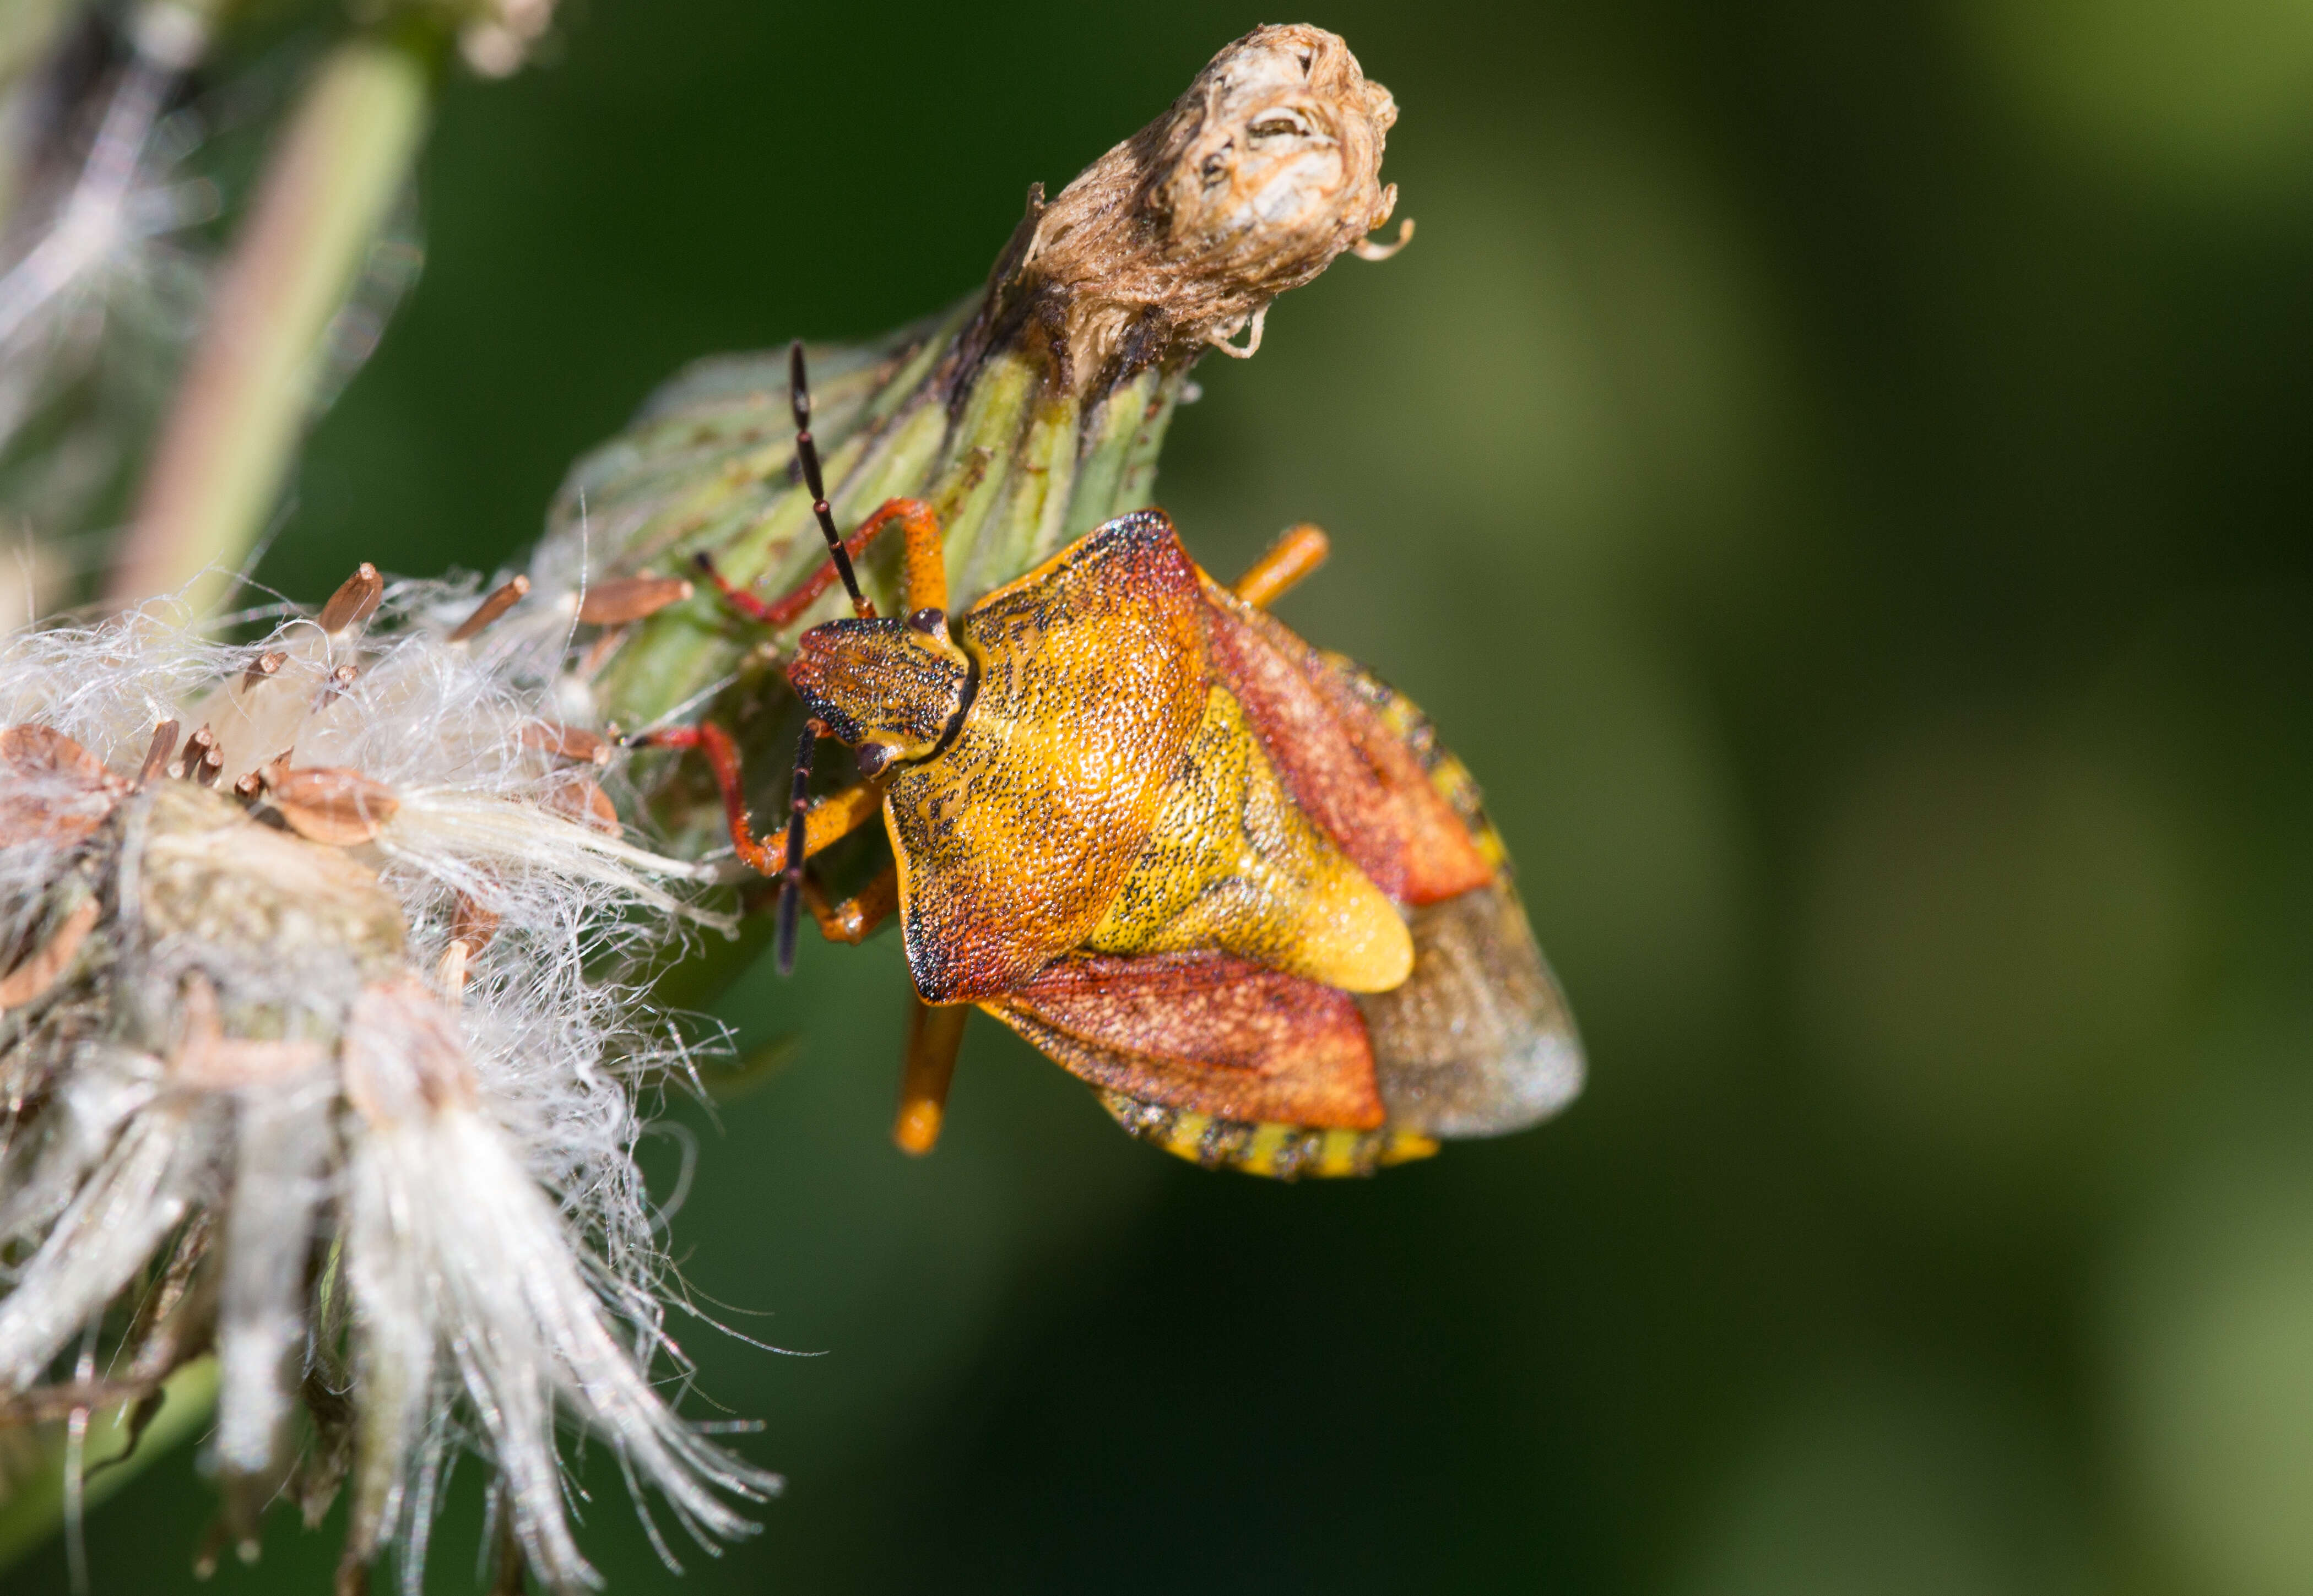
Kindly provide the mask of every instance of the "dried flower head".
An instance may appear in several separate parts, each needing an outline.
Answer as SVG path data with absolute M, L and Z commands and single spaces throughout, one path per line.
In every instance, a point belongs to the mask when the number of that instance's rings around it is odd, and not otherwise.
M 1053 326 L 1062 369 L 1075 385 L 1112 381 L 1147 363 L 1203 346 L 1245 356 L 1257 348 L 1267 308 L 1277 295 L 1312 280 L 1345 250 L 1380 259 L 1397 246 L 1366 243 L 1366 235 L 1392 218 L 1397 190 L 1378 181 L 1385 136 L 1398 112 L 1388 90 L 1368 79 L 1341 37 L 1310 25 L 1263 26 L 1219 52 L 1165 114 L 1106 153 L 1046 206 L 1032 197 L 1031 213 L 998 271 L 990 326 L 1000 330 L 1026 319 Z M 1226 341 L 1249 329 L 1244 346 Z
M 285 1494 L 316 1521 L 350 1478 L 349 1589 L 382 1548 L 400 1544 L 405 1588 L 414 1592 L 449 1451 L 469 1443 L 497 1469 L 503 1527 L 541 1581 L 559 1591 L 594 1583 L 567 1518 L 556 1424 L 571 1419 L 604 1442 L 704 1544 L 750 1530 L 726 1499 L 761 1497 L 778 1485 L 677 1420 L 649 1374 L 662 1357 L 683 1366 L 662 1324 L 663 1258 L 633 1157 L 639 1072 L 682 1061 L 682 1039 L 647 1019 L 619 972 L 682 910 L 669 887 L 693 871 L 625 841 L 599 785 L 612 751 L 583 729 L 554 725 L 539 687 L 558 661 L 561 632 L 545 627 L 455 627 L 471 604 L 435 587 L 389 588 L 366 566 L 321 610 L 243 647 L 201 642 L 149 614 L 17 634 L 0 648 L 0 1412 L 22 1420 L 136 1397 L 206 1349 L 219 1358 L 219 1406 L 210 1451 L 231 1530 L 246 1538 L 264 1504 Z

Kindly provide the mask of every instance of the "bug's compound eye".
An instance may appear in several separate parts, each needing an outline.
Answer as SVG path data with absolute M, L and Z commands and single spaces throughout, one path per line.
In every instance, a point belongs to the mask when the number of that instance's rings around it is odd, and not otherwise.
M 881 741 L 870 741 L 859 744 L 854 751 L 858 769 L 863 776 L 872 778 L 882 773 L 891 761 L 894 751 L 891 745 Z
M 945 610 L 934 607 L 926 607 L 910 613 L 906 618 L 906 625 L 913 630 L 928 635 L 934 635 L 944 631 L 946 625 Z

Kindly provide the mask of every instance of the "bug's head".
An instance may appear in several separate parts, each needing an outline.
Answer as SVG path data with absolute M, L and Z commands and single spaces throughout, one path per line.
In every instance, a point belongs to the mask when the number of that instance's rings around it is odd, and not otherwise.
M 929 610 L 906 620 L 886 618 L 839 619 L 813 627 L 800 636 L 787 674 L 810 715 L 825 725 L 828 734 L 857 750 L 863 772 L 873 776 L 893 761 L 919 759 L 932 753 L 962 712 L 969 673 L 965 656 L 947 635 L 944 617 Z

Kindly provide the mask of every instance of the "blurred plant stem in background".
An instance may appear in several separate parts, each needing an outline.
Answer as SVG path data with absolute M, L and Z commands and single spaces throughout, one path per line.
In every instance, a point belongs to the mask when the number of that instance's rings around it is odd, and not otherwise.
M 182 589 L 194 613 L 206 612 L 222 595 L 272 513 L 307 419 L 330 330 L 405 184 L 422 142 L 431 84 L 445 39 L 431 30 L 413 25 L 342 42 L 322 61 L 285 125 L 214 294 L 209 318 L 156 448 L 106 595 L 118 605 Z

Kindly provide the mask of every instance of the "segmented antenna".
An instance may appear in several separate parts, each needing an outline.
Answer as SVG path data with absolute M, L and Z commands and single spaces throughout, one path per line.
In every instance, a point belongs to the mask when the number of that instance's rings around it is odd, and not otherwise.
M 822 729 L 816 721 L 807 721 L 795 756 L 791 790 L 791 809 L 787 829 L 784 871 L 778 908 L 775 950 L 776 968 L 781 977 L 791 975 L 794 964 L 805 865 L 805 817 L 809 802 L 808 788 L 814 753 Z
M 821 464 L 810 429 L 811 402 L 806 378 L 804 343 L 798 338 L 791 344 L 789 356 L 790 398 L 796 428 L 796 451 L 807 487 L 814 499 L 814 511 L 829 548 L 832 562 L 852 603 L 855 612 L 865 617 L 874 613 L 857 583 L 850 558 L 834 520 L 824 487 Z

